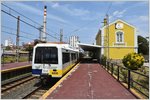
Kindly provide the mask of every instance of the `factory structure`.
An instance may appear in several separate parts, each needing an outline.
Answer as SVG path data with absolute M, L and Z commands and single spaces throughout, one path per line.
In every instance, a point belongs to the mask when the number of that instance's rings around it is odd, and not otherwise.
M 43 25 L 39 27 L 39 40 L 43 42 L 44 42 L 48 41 L 46 40 L 47 38 L 46 29 L 46 25 L 47 11 L 47 6 L 44 6 L 44 14 L 43 21 Z

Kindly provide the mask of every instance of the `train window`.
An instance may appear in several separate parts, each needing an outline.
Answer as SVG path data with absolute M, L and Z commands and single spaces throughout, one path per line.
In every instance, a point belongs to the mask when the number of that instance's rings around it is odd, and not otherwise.
M 70 60 L 70 54 L 68 53 L 62 53 L 63 57 L 62 59 L 63 63 L 63 64 L 69 62 Z
M 58 64 L 58 51 L 56 47 L 38 47 L 36 48 L 35 57 L 35 63 L 52 64 Z
M 75 53 L 72 53 L 71 56 L 72 60 L 75 60 L 77 58 Z

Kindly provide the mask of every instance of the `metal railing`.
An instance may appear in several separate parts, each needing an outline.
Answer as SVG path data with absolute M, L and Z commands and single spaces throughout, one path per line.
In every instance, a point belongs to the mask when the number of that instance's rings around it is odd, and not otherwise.
M 134 89 L 147 98 L 149 98 L 149 76 L 147 75 L 145 75 L 141 73 L 137 72 L 133 70 L 131 70 L 125 67 L 115 64 L 117 63 L 108 62 L 108 61 L 105 63 L 103 63 L 103 68 L 104 68 L 113 76 L 117 76 L 115 77 L 119 82 L 124 83 L 128 84 L 127 85 L 127 89 L 130 90 L 132 88 Z

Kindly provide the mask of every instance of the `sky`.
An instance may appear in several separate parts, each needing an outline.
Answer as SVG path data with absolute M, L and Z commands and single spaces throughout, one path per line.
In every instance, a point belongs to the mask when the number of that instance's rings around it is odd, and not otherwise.
M 2 1 L 3 5 L 1 5 L 1 10 L 5 11 L 15 16 L 20 16 L 20 19 L 34 26 L 35 27 L 39 28 L 43 23 L 44 5 L 48 6 L 47 7 L 47 33 L 53 36 L 58 38 L 58 39 L 56 39 L 48 35 L 47 36 L 47 40 L 50 41 L 58 41 L 59 38 L 60 29 L 63 29 L 63 41 L 68 42 L 70 36 L 79 36 L 79 39 L 81 43 L 86 43 L 91 44 L 95 43 L 95 38 L 98 31 L 103 25 L 103 20 L 106 16 L 106 12 L 108 12 L 109 18 L 109 22 L 113 22 L 117 19 L 121 19 L 132 25 L 134 25 L 137 29 L 137 35 L 140 35 L 144 37 L 150 36 L 149 35 L 148 25 L 149 19 L 148 15 L 149 11 L 149 6 L 148 1 L 111 1 L 113 2 L 105 1 L 52 1 L 16 1 L 18 2 L 10 1 Z M 11 39 L 14 44 L 16 43 L 16 36 L 15 36 L 17 28 L 17 19 L 14 18 L 8 15 L 1 11 L 1 43 L 4 44 L 5 39 Z M 20 43 L 19 41 L 20 46 L 23 42 L 27 43 L 39 38 L 39 30 L 23 23 L 24 22 L 20 22 Z M 20 15 L 12 10 L 11 10 L 4 6 L 5 5 L 13 9 L 23 15 Z M 37 23 L 35 23 L 24 17 L 27 17 L 31 19 Z

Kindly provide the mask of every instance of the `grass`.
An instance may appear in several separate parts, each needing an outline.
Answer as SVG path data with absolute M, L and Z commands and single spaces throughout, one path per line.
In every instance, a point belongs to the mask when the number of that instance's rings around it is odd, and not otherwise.
M 16 62 L 16 57 L 10 56 L 6 56 L 1 58 L 1 63 L 12 63 Z M 20 57 L 19 60 L 19 62 L 23 62 L 28 61 L 28 57 Z

